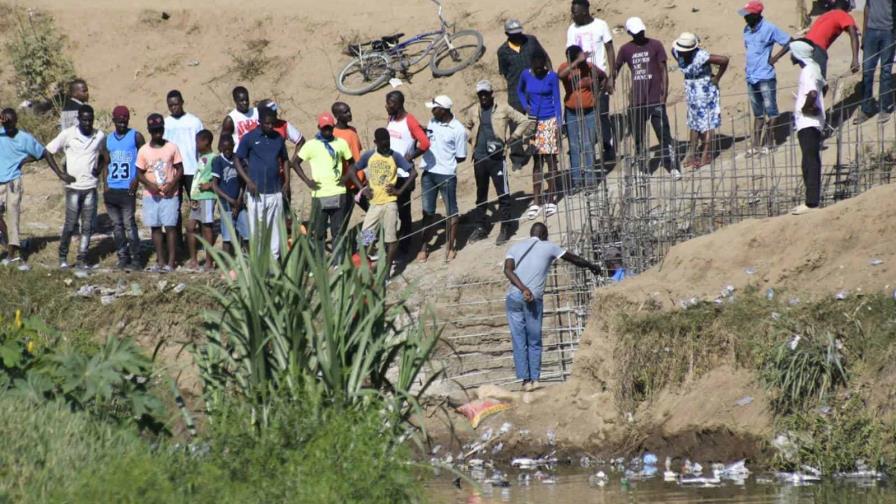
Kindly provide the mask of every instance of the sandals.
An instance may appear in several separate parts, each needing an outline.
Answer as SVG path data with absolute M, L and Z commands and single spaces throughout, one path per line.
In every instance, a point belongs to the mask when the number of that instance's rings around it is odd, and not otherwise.
M 556 214 L 558 210 L 556 204 L 552 203 L 549 203 L 544 206 L 544 213 L 545 217 L 550 217 Z
M 533 204 L 527 210 L 525 216 L 526 214 L 527 219 L 532 220 L 534 220 L 538 215 L 541 211 L 541 207 Z

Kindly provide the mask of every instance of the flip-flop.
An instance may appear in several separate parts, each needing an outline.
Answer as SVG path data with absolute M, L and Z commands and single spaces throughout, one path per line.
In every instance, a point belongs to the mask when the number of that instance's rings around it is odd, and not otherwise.
M 527 209 L 526 216 L 529 220 L 532 220 L 536 218 L 541 211 L 541 207 L 537 205 L 532 205 Z
M 545 217 L 549 217 L 552 216 L 557 213 L 557 208 L 556 204 L 550 203 L 545 205 L 544 210 Z

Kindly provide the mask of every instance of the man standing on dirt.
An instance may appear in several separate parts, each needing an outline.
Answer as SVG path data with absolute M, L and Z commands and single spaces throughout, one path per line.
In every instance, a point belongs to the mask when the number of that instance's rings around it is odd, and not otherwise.
M 257 236 L 261 226 L 267 226 L 270 231 L 270 248 L 275 259 L 280 257 L 280 222 L 283 212 L 283 180 L 280 175 L 287 169 L 288 155 L 284 138 L 273 129 L 277 117 L 271 109 L 265 108 L 259 112 L 260 118 L 259 127 L 247 133 L 241 141 L 234 158 L 236 170 L 245 183 L 246 187 L 250 233 Z
M 60 116 L 60 131 L 78 125 L 78 112 L 81 106 L 89 103 L 89 92 L 86 80 L 78 78 L 73 80 L 69 85 L 68 94 L 64 103 Z
M 359 161 L 363 150 L 361 141 L 356 129 L 350 125 L 353 119 L 351 108 L 346 102 L 335 102 L 331 107 L 331 112 L 336 120 L 336 125 L 333 131 L 335 137 L 343 139 L 348 144 L 354 160 Z M 343 164 L 343 175 L 346 180 L 346 188 L 349 194 L 347 202 L 346 215 L 346 221 L 350 220 L 355 203 L 365 211 L 369 208 L 368 200 L 361 191 L 362 187 L 357 187 L 349 176 L 348 171 L 351 166 L 346 160 Z M 357 176 L 362 185 L 366 182 L 364 172 L 359 171 Z
M 871 117 L 874 113 L 873 92 L 875 71 L 879 60 L 881 68 L 880 73 L 879 96 L 879 113 L 878 122 L 883 123 L 889 120 L 894 108 L 893 84 L 892 71 L 894 57 L 896 50 L 894 33 L 893 0 L 866 0 L 863 19 L 863 91 L 860 112 L 854 120 L 854 124 L 859 124 Z
M 113 234 L 118 260 L 118 269 L 132 270 L 138 268 L 140 242 L 135 218 L 136 206 L 136 192 L 138 184 L 136 162 L 138 150 L 146 143 L 141 133 L 129 127 L 130 110 L 125 106 L 118 105 L 113 109 L 112 118 L 115 128 L 113 132 L 106 136 L 106 140 L 103 146 L 108 163 L 103 168 L 105 175 L 102 179 L 105 185 L 104 200 L 108 214 L 113 223 Z
M 666 102 L 668 95 L 668 76 L 666 52 L 661 42 L 646 36 L 646 28 L 641 18 L 633 17 L 626 21 L 626 30 L 633 39 L 621 47 L 615 65 L 616 73 L 624 63 L 629 67 L 631 75 L 630 121 L 636 149 L 636 162 L 641 173 L 648 173 L 649 147 L 646 126 L 649 121 L 660 143 L 662 164 L 674 180 L 679 180 L 681 175 L 676 147 L 672 137 L 670 123 L 666 108 Z
M 430 140 L 416 118 L 404 109 L 405 98 L 402 91 L 390 91 L 386 96 L 386 110 L 389 117 L 387 128 L 391 139 L 390 146 L 392 150 L 404 156 L 407 161 L 412 164 L 430 148 Z M 407 260 L 410 252 L 410 235 L 412 231 L 411 195 L 415 188 L 415 181 L 411 179 L 405 191 L 397 199 L 400 224 L 399 245 L 399 251 Z M 395 186 L 404 187 L 407 179 L 411 178 L 409 173 L 399 167 Z
M 751 0 L 737 13 L 743 17 L 746 25 L 743 30 L 743 37 L 746 50 L 746 77 L 747 89 L 754 119 L 754 125 L 751 146 L 746 153 L 747 157 L 767 153 L 774 147 L 775 122 L 779 114 L 777 102 L 777 83 L 774 65 L 788 50 L 791 37 L 775 25 L 763 18 L 764 5 L 758 0 Z M 771 53 L 775 43 L 783 47 L 773 58 Z
M 23 189 L 21 168 L 24 164 L 38 160 L 45 159 L 57 177 L 69 185 L 77 180 L 60 169 L 51 155 L 47 155 L 45 148 L 29 133 L 17 129 L 17 114 L 14 109 L 8 108 L 0 111 L 0 122 L 2 126 L 0 133 L 0 234 L 5 238 L 7 246 L 7 255 L 2 262 L 2 266 L 14 266 L 23 271 L 30 269 L 20 254 L 20 220 Z
M 603 20 L 591 17 L 589 0 L 573 0 L 571 6 L 571 15 L 573 23 L 568 29 L 566 47 L 577 46 L 583 50 L 587 57 L 587 61 L 592 64 L 608 76 L 601 90 L 598 103 L 603 153 L 602 157 L 605 162 L 613 162 L 616 157 L 615 150 L 616 142 L 609 116 L 609 95 L 613 94 L 615 87 L 616 71 L 618 67 L 611 32 L 607 23 Z
M 189 202 L 189 196 L 192 186 L 193 178 L 198 168 L 198 160 L 196 152 L 196 135 L 205 128 L 201 120 L 193 114 L 186 113 L 184 109 L 184 100 L 180 91 L 172 90 L 167 95 L 166 99 L 170 115 L 164 119 L 164 138 L 177 146 L 182 160 L 183 172 L 178 190 L 179 209 L 176 230 L 178 244 L 183 244 L 182 227 L 182 216 L 180 209 L 185 199 Z
M 85 104 L 78 110 L 78 125 L 62 130 L 45 148 L 53 155 L 63 150 L 66 161 L 66 171 L 77 180 L 65 186 L 65 220 L 58 249 L 60 269 L 68 269 L 68 251 L 75 227 L 80 220 L 80 242 L 77 254 L 77 269 L 88 269 L 87 254 L 97 211 L 98 197 L 97 190 L 100 167 L 108 164 L 108 156 L 104 149 L 105 137 L 104 132 L 94 129 L 94 112 L 91 106 Z
M 792 63 L 801 66 L 794 113 L 794 121 L 802 156 L 802 171 L 805 189 L 805 202 L 791 211 L 792 215 L 801 215 L 812 212 L 819 207 L 822 189 L 821 184 L 822 163 L 820 154 L 825 123 L 825 112 L 823 98 L 825 83 L 821 70 L 814 57 L 814 49 L 807 41 L 794 41 L 790 46 Z
M 469 239 L 471 242 L 486 238 L 490 232 L 486 213 L 490 182 L 494 185 L 498 201 L 498 210 L 495 217 L 500 224 L 500 231 L 495 244 L 499 246 L 507 242 L 512 234 L 512 226 L 510 220 L 510 210 L 511 202 L 505 158 L 508 144 L 520 143 L 531 122 L 526 115 L 505 104 L 495 102 L 492 84 L 487 80 L 481 80 L 475 87 L 480 107 L 475 107 L 475 112 L 469 115 L 465 123 L 469 136 L 473 141 L 473 151 L 474 173 L 476 185 L 476 208 L 472 211 L 475 228 Z
M 250 106 L 250 99 L 248 90 L 242 86 L 236 86 L 232 92 L 232 96 L 235 106 L 224 119 L 222 124 L 221 131 L 221 135 L 231 135 L 235 146 L 238 146 L 241 138 L 250 131 L 254 129 L 258 126 L 258 109 Z
M 529 239 L 517 243 L 510 247 L 505 258 L 504 273 L 511 284 L 506 297 L 506 312 L 512 340 L 513 356 L 517 378 L 522 381 L 523 389 L 527 391 L 536 389 L 540 378 L 542 345 L 543 300 L 546 278 L 555 259 L 560 258 L 576 266 L 589 269 L 595 275 L 601 271 L 600 267 L 564 249 L 548 240 L 548 228 L 539 222 L 532 225 Z
M 547 54 L 536 37 L 523 33 L 523 27 L 519 20 L 511 19 L 505 22 L 504 29 L 507 39 L 499 48 L 497 52 L 499 71 L 506 81 L 508 93 L 508 105 L 520 113 L 526 113 L 517 93 L 520 76 L 524 70 L 531 68 L 531 55 L 541 52 Z M 526 153 L 522 142 L 515 142 L 510 145 L 510 156 L 513 170 L 519 170 L 528 163 L 530 156 Z M 551 68 L 551 63 L 549 59 L 547 65 Z

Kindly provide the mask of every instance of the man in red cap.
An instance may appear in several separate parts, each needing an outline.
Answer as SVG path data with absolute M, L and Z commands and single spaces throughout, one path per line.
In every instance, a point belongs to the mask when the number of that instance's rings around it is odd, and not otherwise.
M 101 178 L 104 188 L 104 200 L 108 214 L 114 225 L 113 233 L 118 259 L 118 269 L 138 269 L 140 242 L 135 218 L 136 204 L 136 193 L 138 182 L 136 165 L 137 153 L 146 141 L 141 133 L 129 127 L 129 108 L 120 105 L 113 108 L 112 119 L 116 129 L 105 138 L 105 142 L 102 146 L 108 161 L 102 168 L 103 174 Z
M 773 148 L 774 138 L 774 123 L 779 115 L 777 100 L 777 83 L 774 65 L 787 51 L 787 46 L 791 40 L 791 36 L 763 17 L 764 6 L 761 1 L 751 0 L 737 13 L 743 17 L 746 24 L 743 35 L 746 52 L 746 81 L 752 110 L 754 117 L 754 125 L 751 148 L 747 152 L 748 157 L 762 153 L 767 153 Z M 782 47 L 772 58 L 771 52 L 776 43 Z
M 270 228 L 270 247 L 274 258 L 279 257 L 281 245 L 279 231 L 283 213 L 283 181 L 280 175 L 288 163 L 288 155 L 284 139 L 273 129 L 276 116 L 269 108 L 259 108 L 259 126 L 243 136 L 235 153 L 235 166 L 240 176 L 246 184 L 247 200 L 250 233 L 254 235 L 260 231 L 259 225 Z
M 337 121 L 331 113 L 326 112 L 319 115 L 317 121 L 319 131 L 314 138 L 306 142 L 293 160 L 293 166 L 298 176 L 312 191 L 312 213 L 311 217 L 312 235 L 318 242 L 322 251 L 326 238 L 327 227 L 329 227 L 333 249 L 336 253 L 335 262 L 340 260 L 345 247 L 339 244 L 346 226 L 347 208 L 349 204 L 345 181 L 351 181 L 361 188 L 361 183 L 357 178 L 354 165 L 355 161 L 348 143 L 344 140 L 335 136 L 334 131 Z M 302 166 L 302 162 L 308 162 L 311 169 L 311 178 L 307 176 Z M 351 168 L 343 172 L 344 164 L 348 164 Z

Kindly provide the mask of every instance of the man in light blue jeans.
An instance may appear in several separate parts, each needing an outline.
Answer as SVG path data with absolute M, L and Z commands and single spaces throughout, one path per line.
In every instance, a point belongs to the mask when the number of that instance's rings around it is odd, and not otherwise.
M 542 223 L 535 223 L 531 228 L 529 238 L 510 247 L 505 258 L 504 271 L 505 275 L 511 283 L 506 299 L 506 311 L 512 339 L 513 356 L 517 379 L 522 380 L 523 390 L 536 390 L 540 378 L 542 342 L 543 298 L 546 278 L 554 259 L 561 258 L 576 266 L 586 268 L 596 274 L 600 271 L 600 267 L 564 249 L 548 240 L 548 228 Z

